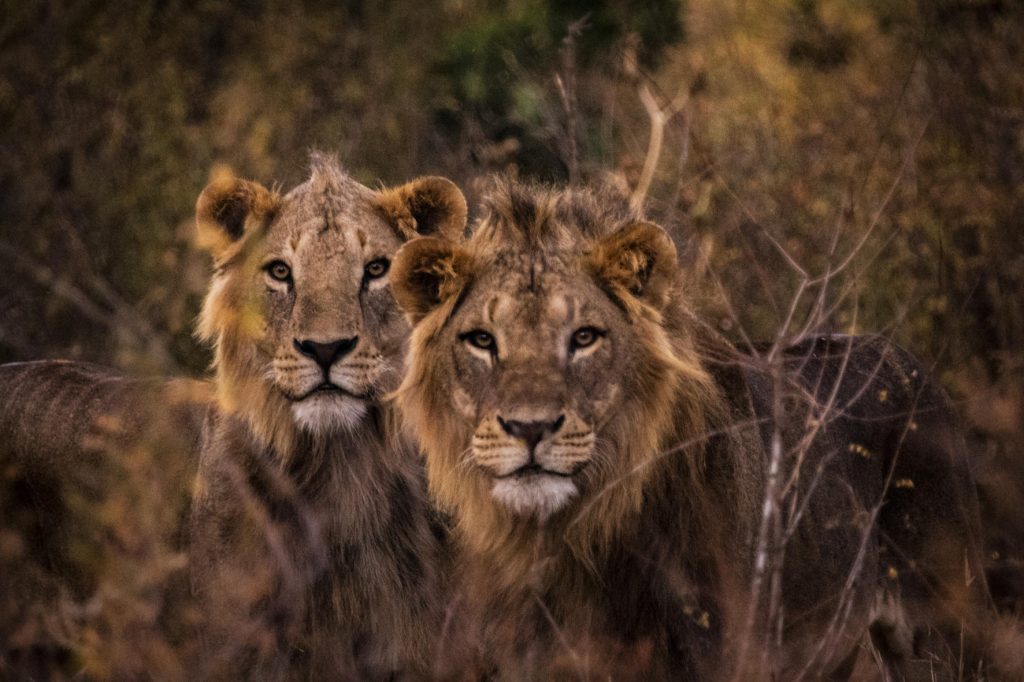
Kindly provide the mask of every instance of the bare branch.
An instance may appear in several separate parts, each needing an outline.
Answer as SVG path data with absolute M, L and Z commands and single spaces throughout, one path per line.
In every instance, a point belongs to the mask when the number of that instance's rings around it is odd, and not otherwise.
M 576 50 L 576 39 L 587 26 L 590 14 L 588 13 L 570 25 L 560 47 L 561 73 L 556 73 L 554 77 L 555 84 L 564 111 L 566 128 L 563 143 L 570 183 L 576 183 L 579 179 L 578 121 Z
M 665 124 L 669 121 L 685 107 L 689 101 L 689 91 L 685 89 L 679 92 L 669 103 L 662 105 L 648 83 L 643 81 L 638 87 L 638 96 L 646 111 L 650 120 L 650 137 L 641 176 L 631 197 L 631 203 L 636 207 L 641 207 L 645 200 L 657 168 L 663 144 Z
M 165 342 L 149 323 L 136 314 L 127 303 L 120 299 L 103 280 L 93 277 L 88 278 L 94 291 L 112 310 L 105 307 L 85 289 L 72 281 L 69 277 L 58 274 L 46 265 L 28 255 L 21 249 L 5 241 L 0 241 L 0 252 L 12 260 L 15 266 L 24 272 L 40 286 L 48 289 L 59 298 L 69 303 L 87 319 L 104 326 L 113 331 L 122 332 L 127 331 L 138 343 L 149 351 L 167 368 L 175 367 Z

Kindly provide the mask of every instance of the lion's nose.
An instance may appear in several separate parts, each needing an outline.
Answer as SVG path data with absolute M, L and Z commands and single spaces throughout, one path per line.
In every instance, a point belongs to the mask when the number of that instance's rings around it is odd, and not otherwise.
M 322 367 L 325 372 L 338 360 L 342 358 L 354 349 L 358 342 L 358 336 L 336 340 L 328 342 L 319 342 L 307 339 L 301 341 L 293 339 L 294 348 L 301 354 L 314 360 Z
M 524 441 L 531 452 L 547 433 L 553 434 L 561 427 L 565 420 L 564 415 L 560 415 L 557 419 L 550 421 L 527 421 L 505 420 L 499 416 L 498 420 L 503 429 L 510 435 Z

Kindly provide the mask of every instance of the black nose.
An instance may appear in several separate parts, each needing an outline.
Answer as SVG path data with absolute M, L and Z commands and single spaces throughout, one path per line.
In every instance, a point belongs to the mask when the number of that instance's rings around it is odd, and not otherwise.
M 499 416 L 498 420 L 503 429 L 510 435 L 524 441 L 527 445 L 531 452 L 547 433 L 554 433 L 564 424 L 564 414 L 553 421 L 533 421 L 527 422 L 511 420 L 506 421 Z
M 347 338 L 324 343 L 311 340 L 293 340 L 294 347 L 301 354 L 315 360 L 327 372 L 332 364 L 346 355 L 356 347 L 358 341 L 358 337 Z

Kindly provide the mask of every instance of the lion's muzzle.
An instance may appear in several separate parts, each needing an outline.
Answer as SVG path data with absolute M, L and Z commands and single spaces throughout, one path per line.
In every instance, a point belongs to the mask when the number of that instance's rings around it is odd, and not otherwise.
M 482 421 L 473 436 L 471 452 L 475 464 L 495 481 L 491 492 L 496 500 L 518 514 L 546 517 L 561 508 L 579 492 L 573 477 L 590 463 L 596 438 L 591 428 L 572 411 L 552 414 L 520 409 L 490 416 Z
M 275 358 L 273 364 L 274 382 L 283 395 L 292 403 L 292 411 L 297 423 L 307 431 L 324 434 L 352 427 L 367 413 L 367 403 L 378 391 L 377 385 L 385 370 L 383 357 L 373 343 L 359 336 L 351 336 L 328 341 L 319 341 L 308 338 L 294 338 Z

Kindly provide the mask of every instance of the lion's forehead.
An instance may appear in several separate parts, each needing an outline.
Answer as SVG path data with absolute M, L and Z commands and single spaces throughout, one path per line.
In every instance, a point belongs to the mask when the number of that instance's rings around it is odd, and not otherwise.
M 479 357 L 473 358 L 466 367 L 467 386 L 473 386 L 471 391 L 456 398 L 460 413 L 482 415 L 507 409 L 514 404 L 517 408 L 543 407 L 543 411 L 557 404 L 567 409 L 572 405 L 587 417 L 606 408 L 620 363 L 594 365 L 590 360 L 578 365 L 571 362 L 571 338 L 576 329 L 594 327 L 607 333 L 606 348 L 616 348 L 630 334 L 619 311 L 603 291 L 583 273 L 545 271 L 535 272 L 532 284 L 528 273 L 496 272 L 476 282 L 475 288 L 461 305 L 457 325 L 460 335 L 479 329 L 495 335 L 497 349 L 497 362 L 493 378 L 482 373 Z M 470 395 L 477 406 L 470 410 Z
M 373 194 L 357 183 L 355 192 L 342 192 L 334 188 L 329 192 L 316 192 L 302 186 L 286 197 L 268 236 L 271 245 L 280 248 L 289 247 L 295 252 L 304 244 L 315 252 L 328 256 L 344 253 L 350 253 L 361 256 L 367 253 L 389 255 L 399 248 L 401 241 L 390 226 L 384 221 L 372 200 Z
M 477 301 L 478 310 L 476 314 L 485 325 L 492 325 L 507 332 L 518 330 L 524 334 L 536 334 L 550 328 L 560 328 L 573 324 L 581 305 L 576 296 L 568 291 L 555 290 L 532 293 L 500 291 L 491 292 Z
M 486 253 L 492 246 L 487 240 L 481 243 L 472 245 L 486 252 L 480 255 L 492 271 L 501 272 L 505 279 L 535 279 L 539 276 L 565 277 L 579 271 L 581 248 L 579 244 L 572 250 L 559 247 L 537 248 L 528 249 L 501 244 L 492 252 Z
M 288 306 L 281 304 L 271 305 L 267 315 L 288 349 L 291 336 L 361 336 L 364 323 L 383 330 L 399 312 L 390 306 L 378 304 L 372 309 L 377 312 L 366 319 L 360 303 L 365 264 L 370 260 L 393 255 L 402 243 L 365 197 L 354 195 L 354 205 L 312 192 L 289 195 L 270 226 L 259 255 L 260 264 L 279 259 L 291 266 L 294 285 L 294 302 Z
M 325 217 L 307 214 L 303 216 L 282 216 L 282 220 L 272 226 L 266 241 L 267 258 L 279 257 L 286 260 L 295 268 L 302 270 L 309 276 L 325 276 L 332 272 L 341 275 L 360 274 L 365 261 L 375 258 L 392 256 L 401 243 L 376 216 L 366 216 L 366 220 L 357 220 L 344 216 Z
M 578 324 L 592 324 L 608 316 L 610 302 L 584 274 L 545 267 L 539 267 L 530 272 L 500 269 L 481 282 L 467 302 L 466 313 L 471 322 L 495 327 L 509 333 L 517 332 L 534 336 L 546 330 L 560 331 Z

